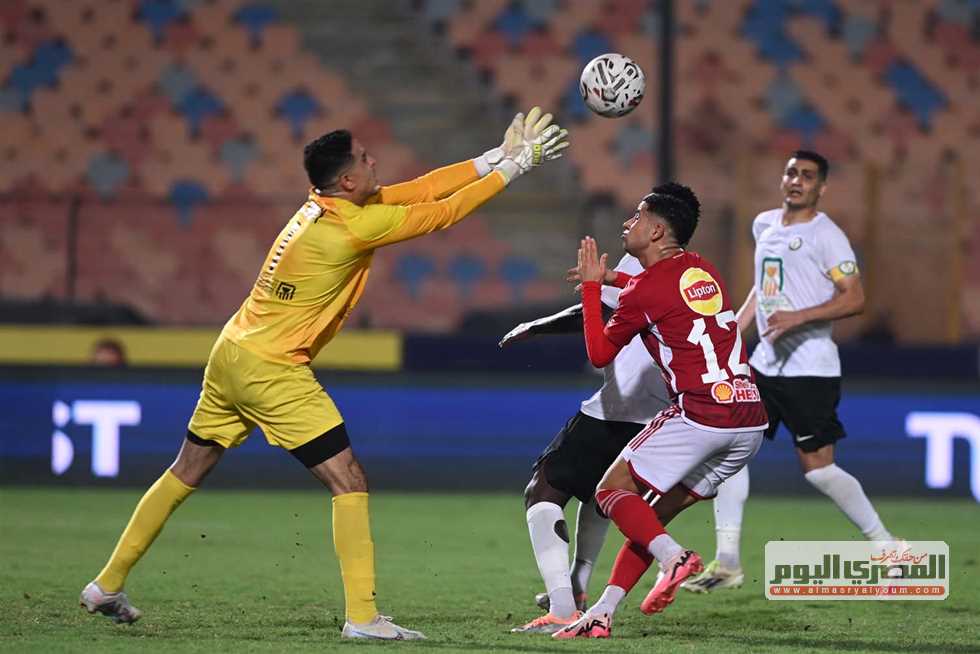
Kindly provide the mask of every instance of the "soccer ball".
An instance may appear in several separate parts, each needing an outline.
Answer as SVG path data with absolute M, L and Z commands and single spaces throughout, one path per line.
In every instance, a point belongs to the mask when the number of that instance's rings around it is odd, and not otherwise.
M 645 77 L 641 68 L 627 56 L 616 53 L 608 53 L 596 57 L 586 65 L 582 72 L 580 80 L 580 89 L 584 103 L 596 114 L 606 117 L 621 117 L 631 112 L 643 99 L 645 88 Z

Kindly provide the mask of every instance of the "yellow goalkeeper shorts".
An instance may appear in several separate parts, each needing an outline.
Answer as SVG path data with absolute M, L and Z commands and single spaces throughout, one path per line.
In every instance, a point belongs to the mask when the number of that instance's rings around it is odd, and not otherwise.
M 205 371 L 200 397 L 187 429 L 199 438 L 217 443 L 227 448 L 239 446 L 258 425 L 270 444 L 292 450 L 314 439 L 342 423 L 343 419 L 334 403 L 316 379 L 308 365 L 293 365 L 269 361 L 220 336 L 212 349 Z

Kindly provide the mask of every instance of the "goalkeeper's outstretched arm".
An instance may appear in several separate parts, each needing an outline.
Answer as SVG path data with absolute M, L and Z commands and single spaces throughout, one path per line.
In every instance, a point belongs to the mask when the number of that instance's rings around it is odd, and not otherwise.
M 381 187 L 378 193 L 368 201 L 373 203 L 405 206 L 436 201 L 446 198 L 465 186 L 493 171 L 489 166 L 484 173 L 480 174 L 475 160 L 469 160 L 435 169 L 415 179 L 397 184 Z
M 368 204 L 409 205 L 432 202 L 446 198 L 471 183 L 499 169 L 508 184 L 533 166 L 562 157 L 564 148 L 568 147 L 567 131 L 552 123 L 551 113 L 542 114 L 540 107 L 533 107 L 526 116 L 522 113 L 518 113 L 507 128 L 501 145 L 486 152 L 476 158 L 436 169 L 416 179 L 393 185 L 380 187 L 379 191 L 369 199 Z

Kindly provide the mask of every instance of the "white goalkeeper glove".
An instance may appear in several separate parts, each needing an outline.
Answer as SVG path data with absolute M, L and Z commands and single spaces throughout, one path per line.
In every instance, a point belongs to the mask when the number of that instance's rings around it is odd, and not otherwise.
M 474 160 L 479 174 L 482 178 L 495 170 L 497 165 L 503 161 L 507 153 L 514 152 L 520 145 L 523 139 L 523 131 L 524 125 L 522 113 L 517 113 L 505 131 L 504 139 L 501 145 L 486 152 Z
M 569 146 L 566 136 L 568 132 L 557 125 L 550 125 L 553 117 L 550 113 L 542 115 L 540 107 L 533 107 L 526 116 L 522 113 L 516 114 L 505 133 L 503 142 L 500 147 L 490 150 L 476 160 L 482 176 L 491 170 L 499 170 L 508 184 L 522 174 L 546 161 L 554 160 L 563 156 L 562 150 Z

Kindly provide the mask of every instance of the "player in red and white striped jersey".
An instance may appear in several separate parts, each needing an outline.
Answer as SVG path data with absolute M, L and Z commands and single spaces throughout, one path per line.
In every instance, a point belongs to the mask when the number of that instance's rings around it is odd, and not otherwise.
M 603 510 L 628 538 L 615 562 L 610 580 L 600 600 L 577 622 L 555 633 L 556 638 L 609 637 L 612 613 L 656 558 L 665 573 L 640 605 L 644 613 L 660 612 L 672 601 L 681 582 L 702 569 L 700 556 L 676 543 L 663 526 L 695 501 L 715 496 L 719 484 L 742 468 L 756 453 L 768 422 L 754 379 L 727 292 L 715 267 L 704 258 L 685 249 L 697 225 L 697 215 L 676 198 L 652 192 L 643 199 L 634 215 L 624 224 L 624 248 L 641 262 L 645 270 L 634 277 L 618 274 L 614 284 L 623 287 L 619 307 L 605 326 L 601 321 L 600 282 L 612 280 L 605 270 L 606 255 L 598 256 L 595 242 L 588 236 L 579 249 L 578 272 L 581 278 L 586 346 L 591 363 L 603 367 L 637 334 L 663 371 L 674 404 L 663 411 L 625 447 L 599 484 L 595 498 Z M 653 508 L 641 498 L 648 489 L 660 496 Z

